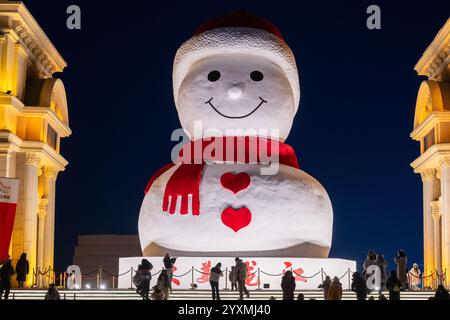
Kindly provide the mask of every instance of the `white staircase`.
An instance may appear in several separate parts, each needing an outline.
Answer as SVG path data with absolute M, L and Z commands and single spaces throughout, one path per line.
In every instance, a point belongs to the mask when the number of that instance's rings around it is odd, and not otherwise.
M 104 290 L 60 290 L 61 299 L 72 300 L 139 300 L 143 299 L 133 290 L 115 289 L 108 289 Z M 211 292 L 206 290 L 174 290 L 170 297 L 170 300 L 211 300 Z M 10 294 L 10 300 L 43 300 L 46 292 L 44 289 L 13 289 Z M 250 291 L 250 300 L 268 300 L 273 296 L 277 300 L 282 300 L 282 292 L 279 290 L 262 290 L 260 291 Z M 426 300 L 430 297 L 434 296 L 434 292 L 424 291 L 418 291 L 414 292 L 410 291 L 401 292 L 401 300 Z M 298 293 L 303 293 L 306 300 L 312 299 L 323 300 L 323 296 L 322 291 L 316 290 L 308 291 L 296 291 L 296 297 Z M 238 300 L 238 294 L 236 291 L 224 290 L 220 292 L 222 300 Z M 344 291 L 343 296 L 343 300 L 356 300 L 355 294 L 350 291 Z M 372 294 L 376 300 L 379 294 Z M 388 292 L 382 293 L 388 298 Z

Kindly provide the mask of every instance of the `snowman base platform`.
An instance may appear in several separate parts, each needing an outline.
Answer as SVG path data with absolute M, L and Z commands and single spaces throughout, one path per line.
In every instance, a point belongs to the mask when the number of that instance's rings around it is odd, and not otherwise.
M 281 281 L 283 273 L 288 270 L 292 270 L 296 279 L 296 290 L 316 290 L 327 274 L 332 278 L 338 276 L 344 289 L 349 289 L 352 273 L 356 271 L 356 261 L 331 258 L 302 258 L 280 257 L 240 257 L 248 266 L 248 276 L 246 282 L 247 290 L 281 290 Z M 235 257 L 177 257 L 173 273 L 173 280 L 172 285 L 173 289 L 189 289 L 210 290 L 209 277 L 210 269 L 220 262 L 225 276 L 219 282 L 219 289 L 231 289 L 229 278 L 231 267 L 235 265 Z M 143 258 L 149 260 L 153 264 L 151 286 L 155 285 L 159 274 L 163 267 L 163 257 L 128 257 L 119 259 L 119 274 L 125 274 L 119 277 L 118 288 L 127 289 L 132 286 L 132 277 L 137 269 Z

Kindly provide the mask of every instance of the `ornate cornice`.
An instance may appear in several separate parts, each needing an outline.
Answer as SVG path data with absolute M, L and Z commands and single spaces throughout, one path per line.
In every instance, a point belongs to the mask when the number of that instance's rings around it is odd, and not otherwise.
M 34 18 L 22 2 L 14 1 L 15 2 L 0 1 L 0 14 L 2 18 L 0 21 L 0 33 L 7 34 L 14 38 L 23 48 L 22 48 L 29 57 L 26 61 L 36 64 L 40 72 L 45 77 L 51 76 L 53 72 L 61 72 L 65 68 L 67 64 Z
M 22 24 L 22 23 L 18 21 L 14 21 L 13 26 L 14 30 L 18 36 L 25 46 L 33 55 L 46 70 L 48 73 L 52 74 L 57 71 L 56 67 L 50 59 L 44 52 L 42 49 L 32 37 L 26 28 Z
M 426 50 L 416 65 L 415 69 L 419 75 L 423 75 L 433 80 L 441 80 L 441 71 L 445 69 L 444 64 L 448 64 L 448 60 L 450 51 L 450 19 L 448 19 L 446 23 L 438 33 L 432 42 Z

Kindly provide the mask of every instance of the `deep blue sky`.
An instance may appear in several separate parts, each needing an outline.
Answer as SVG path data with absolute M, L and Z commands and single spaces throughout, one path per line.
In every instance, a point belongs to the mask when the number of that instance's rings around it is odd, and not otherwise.
M 301 95 L 300 108 L 287 142 L 296 149 L 302 169 L 318 179 L 328 191 L 334 210 L 334 232 L 331 256 L 361 261 L 370 248 L 384 253 L 390 262 L 396 250 L 402 248 L 408 252 L 411 262 L 422 262 L 422 210 L 420 177 L 412 172 L 409 164 L 418 155 L 419 145 L 410 139 L 416 95 L 421 80 L 412 68 L 450 14 L 450 1 L 428 0 L 425 13 L 423 5 L 414 5 L 407 1 L 248 1 L 133 1 L 27 0 L 26 5 L 69 64 L 63 74 L 57 74 L 64 82 L 67 89 L 72 136 L 62 141 L 62 153 L 70 163 L 65 172 L 59 174 L 57 187 L 56 266 L 61 270 L 71 262 L 77 234 L 137 234 L 138 215 L 147 180 L 155 170 L 170 161 L 170 134 L 179 124 L 173 101 L 171 75 L 173 57 L 180 44 L 192 35 L 197 26 L 209 18 L 237 9 L 243 9 L 267 18 L 279 27 L 296 56 L 301 78 Z M 82 9 L 82 31 L 66 30 L 66 6 L 77 3 Z M 374 3 L 380 5 L 382 12 L 382 30 L 370 31 L 365 27 L 367 6 Z

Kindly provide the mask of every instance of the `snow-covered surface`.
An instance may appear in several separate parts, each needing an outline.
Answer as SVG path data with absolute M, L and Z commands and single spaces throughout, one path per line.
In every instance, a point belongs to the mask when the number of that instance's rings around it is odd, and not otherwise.
M 213 164 L 205 167 L 200 189 L 201 209 L 198 217 L 191 214 L 183 215 L 177 213 L 173 215 L 162 211 L 162 199 L 167 181 L 175 168 L 168 171 L 157 179 L 145 197 L 141 209 L 139 221 L 139 232 L 142 250 L 153 242 L 165 248 L 195 252 L 213 252 L 231 255 L 235 252 L 255 252 L 282 249 L 306 243 L 310 243 L 329 248 L 331 244 L 333 219 L 331 202 L 324 188 L 312 177 L 300 170 L 282 165 L 276 175 L 260 175 L 260 165 L 249 164 L 233 165 Z M 248 226 L 236 232 L 223 224 L 221 220 L 221 212 L 226 206 L 240 207 L 244 206 L 251 210 L 252 220 Z M 221 186 L 220 177 L 227 172 L 245 172 L 251 176 L 251 182 L 248 188 L 235 194 Z M 321 252 L 315 257 L 323 257 Z
M 165 250 L 188 256 L 230 256 L 238 253 L 250 256 L 286 256 L 322 258 L 327 256 L 331 245 L 333 216 L 331 202 L 324 188 L 312 177 L 300 170 L 282 165 L 276 175 L 261 175 L 261 166 L 254 164 L 216 164 L 205 166 L 200 186 L 200 215 L 171 214 L 162 211 L 162 200 L 167 182 L 177 167 L 168 170 L 155 181 L 143 200 L 139 221 L 139 232 L 142 250 L 150 255 L 159 255 Z M 181 125 L 190 137 L 196 139 L 214 136 L 256 136 L 284 141 L 289 134 L 298 106 L 300 94 L 298 73 L 294 57 L 286 42 L 266 31 L 250 28 L 220 28 L 207 31 L 191 38 L 180 47 L 174 60 L 173 83 L 175 100 Z M 219 177 L 228 172 L 245 172 L 252 178 L 249 187 L 235 194 L 221 185 Z M 239 221 L 239 227 L 248 223 L 248 209 L 251 213 L 251 222 L 242 229 L 229 223 L 230 216 L 246 217 L 245 222 Z M 222 211 L 228 207 L 238 208 L 245 207 L 234 216 L 232 210 L 226 210 L 227 223 L 222 221 Z M 212 78 L 207 76 L 213 71 L 218 71 L 221 76 Z M 255 78 L 250 75 L 255 71 L 262 73 L 263 77 Z M 202 131 L 197 133 L 197 123 L 201 123 Z
M 297 108 L 300 100 L 300 90 L 298 73 L 294 55 L 288 45 L 280 38 L 266 31 L 252 28 L 230 27 L 214 29 L 204 32 L 193 37 L 186 41 L 178 50 L 175 57 L 173 69 L 173 90 L 176 104 L 179 101 L 178 92 L 182 82 L 193 64 L 200 60 L 217 55 L 229 54 L 230 55 L 245 55 L 249 57 L 249 63 L 253 57 L 261 57 L 271 61 L 282 69 L 288 79 L 294 95 L 294 100 L 295 108 Z
M 335 276 L 342 277 L 341 282 L 344 289 L 348 289 L 348 269 L 352 272 L 356 271 L 356 261 L 340 259 L 317 259 L 284 257 L 278 258 L 241 257 L 244 262 L 248 263 L 249 273 L 246 283 L 247 288 L 250 290 L 258 289 L 258 267 L 259 271 L 260 288 L 263 289 L 266 283 L 270 287 L 265 289 L 279 290 L 281 282 L 281 274 L 285 270 L 294 270 L 298 275 L 296 281 L 296 290 L 315 290 L 322 281 L 322 276 L 328 275 L 332 278 Z M 176 281 L 172 284 L 173 289 L 190 289 L 192 281 L 192 267 L 194 267 L 194 283 L 198 285 L 198 289 L 210 289 L 208 275 L 203 275 L 199 272 L 209 273 L 209 268 L 215 266 L 218 262 L 222 262 L 222 271 L 229 271 L 235 264 L 234 257 L 217 257 L 213 258 L 201 257 L 179 257 L 176 261 L 174 273 Z M 119 263 L 119 274 L 125 273 L 131 269 L 136 270 L 138 265 L 141 263 L 142 257 L 131 257 L 127 258 L 120 258 Z M 154 275 L 150 285 L 156 284 L 157 277 L 156 273 L 164 267 L 162 263 L 163 257 L 146 257 L 154 266 L 152 272 Z M 119 288 L 129 288 L 131 282 L 130 271 L 126 275 L 119 277 Z M 219 284 L 220 288 L 230 288 L 230 283 L 225 284 L 225 274 Z M 323 274 L 320 272 L 323 267 Z
M 289 134 L 296 111 L 296 106 L 293 91 L 283 70 L 266 58 L 239 54 L 227 55 L 222 54 L 202 59 L 193 65 L 181 84 L 177 104 L 178 115 L 182 126 L 190 138 L 194 136 L 194 121 L 200 121 L 203 127 L 203 137 L 222 135 L 256 135 L 263 130 L 267 131 L 269 136 L 274 129 L 279 130 L 279 135 L 272 138 L 284 140 Z M 208 80 L 208 74 L 212 71 L 220 71 L 220 76 L 219 80 L 212 82 Z M 262 73 L 264 78 L 260 81 L 251 80 L 250 73 L 257 70 Z M 227 134 L 227 130 L 241 130 L 245 131 L 253 129 L 255 133 Z M 227 118 L 218 113 L 231 117 L 248 116 L 241 119 Z M 237 90 L 241 94 L 236 94 Z

